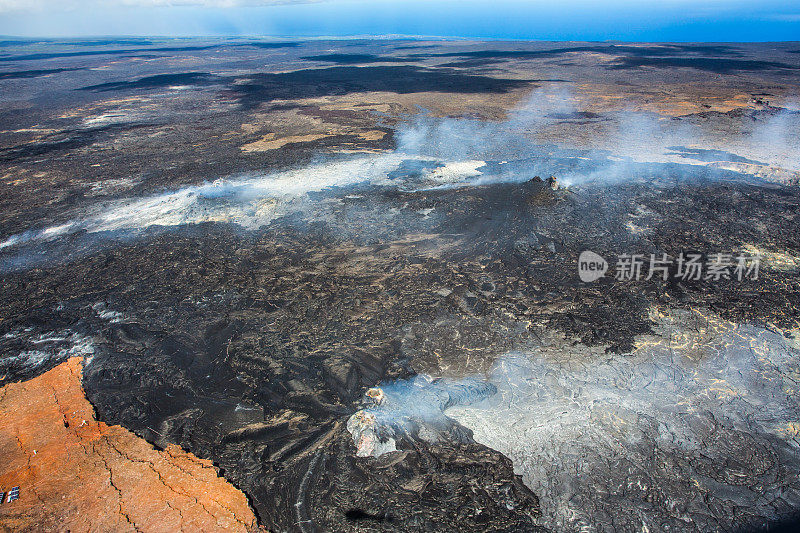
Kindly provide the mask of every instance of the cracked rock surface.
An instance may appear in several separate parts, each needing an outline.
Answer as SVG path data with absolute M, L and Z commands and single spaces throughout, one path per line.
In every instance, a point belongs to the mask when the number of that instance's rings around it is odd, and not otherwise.
M 220 530 L 244 532 L 257 530 L 255 517 L 244 494 L 221 478 L 210 461 L 200 459 L 174 445 L 158 450 L 122 427 L 98 422 L 81 386 L 81 358 L 74 357 L 30 381 L 8 384 L 0 390 L 0 490 L 7 491 L 14 486 L 20 486 L 20 499 L 0 507 L 0 517 L 3 531 L 205 531 Z

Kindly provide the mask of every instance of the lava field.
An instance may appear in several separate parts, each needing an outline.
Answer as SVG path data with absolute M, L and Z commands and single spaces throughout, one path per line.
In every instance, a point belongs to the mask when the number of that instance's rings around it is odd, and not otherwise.
M 762 531 L 791 526 L 800 511 L 800 96 L 800 57 L 795 43 L 727 45 L 485 42 L 400 40 L 113 39 L 105 41 L 9 41 L 0 45 L 0 452 L 0 492 L 18 486 L 20 499 L 0 506 L 0 530 L 475 531 Z M 604 265 L 594 280 L 582 279 L 586 251 Z

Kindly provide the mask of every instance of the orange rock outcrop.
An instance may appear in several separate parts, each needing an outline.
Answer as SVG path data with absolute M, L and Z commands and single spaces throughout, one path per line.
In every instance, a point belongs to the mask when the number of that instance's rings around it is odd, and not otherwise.
M 0 390 L 0 491 L 6 492 L 14 486 L 20 486 L 20 499 L 0 504 L 0 529 L 10 531 L 136 531 L 157 532 L 188 531 L 253 531 L 257 529 L 255 517 L 243 493 L 222 479 L 210 461 L 200 459 L 176 446 L 160 451 L 121 426 L 110 426 L 95 419 L 93 407 L 86 398 L 81 385 L 82 364 L 80 358 L 73 358 L 27 382 L 8 384 Z

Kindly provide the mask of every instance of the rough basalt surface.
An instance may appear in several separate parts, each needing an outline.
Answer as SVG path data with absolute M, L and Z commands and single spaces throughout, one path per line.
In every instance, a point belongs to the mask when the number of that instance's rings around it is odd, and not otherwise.
M 661 44 L 312 41 L 292 43 L 157 40 L 148 45 L 106 44 L 101 51 L 60 43 L 8 46 L 0 81 L 0 383 L 20 391 L 77 354 L 85 358 L 83 387 L 100 420 L 126 433 L 143 450 L 133 466 L 194 456 L 213 462 L 222 476 L 246 494 L 261 525 L 275 531 L 525 531 L 565 522 L 551 503 L 586 488 L 591 497 L 572 501 L 597 530 L 641 531 L 631 520 L 656 506 L 630 490 L 618 492 L 619 504 L 591 505 L 622 471 L 615 462 L 598 463 L 595 453 L 565 458 L 552 439 L 518 438 L 524 457 L 479 426 L 472 431 L 450 419 L 447 433 L 397 442 L 398 452 L 361 458 L 346 425 L 367 389 L 423 373 L 439 378 L 485 377 L 510 351 L 576 352 L 581 364 L 626 359 L 656 328 L 652 309 L 704 310 L 727 321 L 775 330 L 796 344 L 800 317 L 800 195 L 793 159 L 800 115 L 791 104 L 800 71 L 796 44 L 678 45 Z M 678 279 L 673 266 L 667 279 L 615 280 L 614 260 L 625 254 L 676 256 L 685 252 L 763 255 L 757 279 Z M 736 502 L 720 484 L 709 484 L 715 505 L 679 525 L 681 530 L 707 530 L 712 523 L 734 531 L 792 515 L 792 498 L 758 506 L 750 493 Z M 119 496 L 89 497 L 81 479 L 61 465 L 41 475 L 56 484 L 51 512 L 96 519 L 119 516 Z M 709 480 L 725 479 L 738 449 L 721 445 L 713 460 L 668 449 L 665 460 L 701 465 Z M 644 438 L 630 445 L 631 467 L 656 495 L 666 483 Z M 40 420 L 34 405 L 14 413 L 42 435 L 78 434 L 57 409 Z M 578 280 L 577 257 L 589 249 L 611 262 L 607 276 L 591 284 Z M 545 406 L 574 405 L 576 397 L 538 373 L 533 381 L 551 395 Z M 587 451 L 602 445 L 602 424 L 579 423 Z M 697 491 L 678 479 L 669 494 L 678 512 Z M 110 466 L 130 463 L 99 439 L 94 446 Z M 798 477 L 782 457 L 774 465 L 784 480 Z M 796 435 L 797 421 L 779 414 L 787 435 Z M 661 426 L 635 420 L 633 435 Z M 24 460 L 38 461 L 45 448 L 33 445 Z M 585 377 L 587 392 L 602 376 L 594 371 Z M 210 487 L 222 481 L 205 461 Z M 22 486 L 21 509 L 32 484 L 8 480 Z M 576 464 L 592 478 L 577 484 Z M 109 482 L 105 462 L 92 465 Z M 511 414 L 494 422 L 507 431 Z

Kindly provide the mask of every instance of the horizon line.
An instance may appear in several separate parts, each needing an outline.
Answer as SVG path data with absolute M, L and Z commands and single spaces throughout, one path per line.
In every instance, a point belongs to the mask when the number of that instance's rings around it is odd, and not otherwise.
M 171 35 L 145 34 L 131 33 L 133 34 L 95 34 L 62 36 L 46 35 L 27 36 L 6 34 L 0 34 L 0 38 L 4 39 L 24 41 L 43 40 L 81 40 L 138 38 L 161 39 L 257 39 L 281 41 L 354 40 L 405 40 L 470 41 L 480 42 L 484 41 L 507 42 L 551 42 L 624 43 L 696 43 L 719 44 L 765 44 L 800 43 L 800 39 L 774 40 L 711 40 L 707 41 L 697 40 L 671 40 L 667 41 L 653 40 L 605 39 L 553 39 L 486 37 L 433 35 L 397 34 L 361 34 L 339 35 L 290 35 L 242 34 L 221 35 L 217 34 Z

